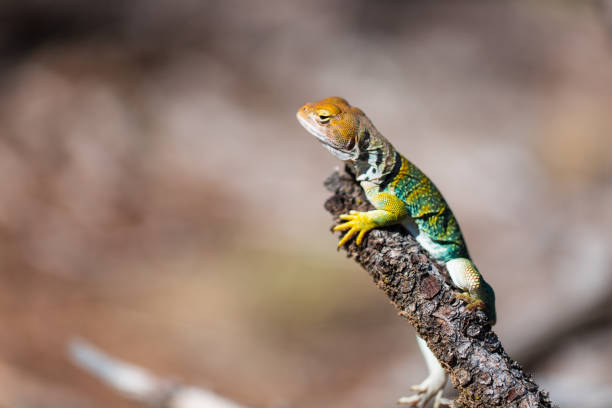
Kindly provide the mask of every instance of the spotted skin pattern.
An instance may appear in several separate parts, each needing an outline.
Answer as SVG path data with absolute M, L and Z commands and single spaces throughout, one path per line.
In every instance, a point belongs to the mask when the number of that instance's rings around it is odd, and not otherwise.
M 304 128 L 318 139 L 324 147 L 350 167 L 375 210 L 363 212 L 353 211 L 339 216 L 343 223 L 333 228 L 337 231 L 347 231 L 338 243 L 340 247 L 354 238 L 357 245 L 361 244 L 368 231 L 377 228 L 400 223 L 415 235 L 417 240 L 437 261 L 445 263 L 455 285 L 465 291 L 456 297 L 467 302 L 467 309 L 484 309 L 491 325 L 496 321 L 494 292 L 482 277 L 470 257 L 457 221 L 447 203 L 433 182 L 413 164 L 401 155 L 374 126 L 364 113 L 341 97 L 330 97 L 318 102 L 306 104 L 297 111 L 297 119 Z M 412 388 L 419 393 L 416 397 L 402 398 L 400 402 L 421 408 L 433 397 L 435 407 L 449 403 L 442 395 L 442 389 L 446 380 L 446 374 L 426 345 L 420 344 L 430 369 L 430 376 L 421 384 Z M 416 231 L 411 230 L 415 224 Z
M 436 255 L 436 260 L 444 262 L 454 258 L 470 258 L 458 224 L 451 210 L 435 185 L 414 165 L 398 154 L 401 164 L 399 172 L 388 185 L 384 187 L 383 191 L 391 193 L 401 200 L 405 205 L 411 218 L 415 221 L 420 231 L 428 236 L 435 242 L 444 247 L 444 253 Z

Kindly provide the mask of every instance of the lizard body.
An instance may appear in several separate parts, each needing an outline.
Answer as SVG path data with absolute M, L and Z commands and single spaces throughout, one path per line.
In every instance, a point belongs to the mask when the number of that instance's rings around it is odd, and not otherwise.
M 352 211 L 339 217 L 345 221 L 333 229 L 346 232 L 339 242 L 340 247 L 356 236 L 355 242 L 359 246 L 370 229 L 401 223 L 436 261 L 445 263 L 455 285 L 466 292 L 456 296 L 468 302 L 468 309 L 480 308 L 485 310 L 491 325 L 496 320 L 494 291 L 481 276 L 471 259 L 457 221 L 443 196 L 431 180 L 413 164 L 401 155 L 377 129 L 361 110 L 348 104 L 343 98 L 331 97 L 318 102 L 304 105 L 297 113 L 298 122 L 320 141 L 326 149 L 346 163 L 355 175 L 369 200 L 376 209 L 363 212 Z M 419 385 L 411 388 L 419 394 L 414 396 L 400 399 L 400 402 L 421 408 L 433 397 L 435 407 L 451 403 L 442 397 L 442 389 L 446 381 L 446 374 L 423 340 L 419 338 L 419 345 L 425 357 L 430 373 L 427 379 Z

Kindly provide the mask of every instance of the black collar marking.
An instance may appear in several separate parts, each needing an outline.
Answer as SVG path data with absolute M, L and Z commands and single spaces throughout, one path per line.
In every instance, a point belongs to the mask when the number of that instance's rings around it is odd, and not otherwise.
M 400 154 L 395 150 L 395 160 L 394 165 L 391 172 L 387 173 L 379 186 L 380 191 L 384 190 L 395 178 L 401 170 L 402 162 L 402 158 Z

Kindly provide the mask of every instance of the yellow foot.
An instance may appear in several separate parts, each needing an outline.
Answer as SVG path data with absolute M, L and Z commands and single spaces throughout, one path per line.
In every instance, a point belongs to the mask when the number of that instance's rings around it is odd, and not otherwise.
M 352 210 L 347 214 L 343 214 L 338 217 L 342 220 L 345 220 L 346 222 L 336 226 L 332 229 L 335 231 L 339 231 L 348 230 L 339 242 L 338 247 L 342 246 L 350 240 L 354 235 L 358 233 L 355 243 L 359 246 L 362 242 L 365 235 L 368 231 L 376 227 L 376 223 L 372 219 L 369 214 Z
M 467 292 L 464 292 L 459 294 L 455 295 L 455 298 L 465 301 L 467 304 L 466 309 L 469 310 L 473 310 L 478 309 L 482 310 L 485 309 L 485 304 L 483 300 L 475 298 Z

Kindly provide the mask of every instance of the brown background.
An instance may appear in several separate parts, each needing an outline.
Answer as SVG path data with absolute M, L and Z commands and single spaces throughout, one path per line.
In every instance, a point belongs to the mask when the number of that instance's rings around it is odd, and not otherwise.
M 165 377 L 209 388 L 253 407 L 357 407 L 390 406 L 426 373 L 410 327 L 401 321 L 365 273 L 335 250 L 336 238 L 327 231 L 332 220 L 321 206 L 327 194 L 320 183 L 339 163 L 297 124 L 293 114 L 302 103 L 338 94 L 364 110 L 388 138 L 437 183 L 458 216 L 475 262 L 498 293 L 498 332 L 509 353 L 527 366 L 560 406 L 609 407 L 612 396 L 611 288 L 612 284 L 612 9 L 607 1 L 495 1 L 429 2 L 322 0 L 137 1 L 17 0 L 0 4 L 0 323 L 0 405 L 10 407 L 136 407 L 72 365 L 66 357 L 66 343 L 76 335 Z M 334 284 L 352 281 L 350 292 Z

